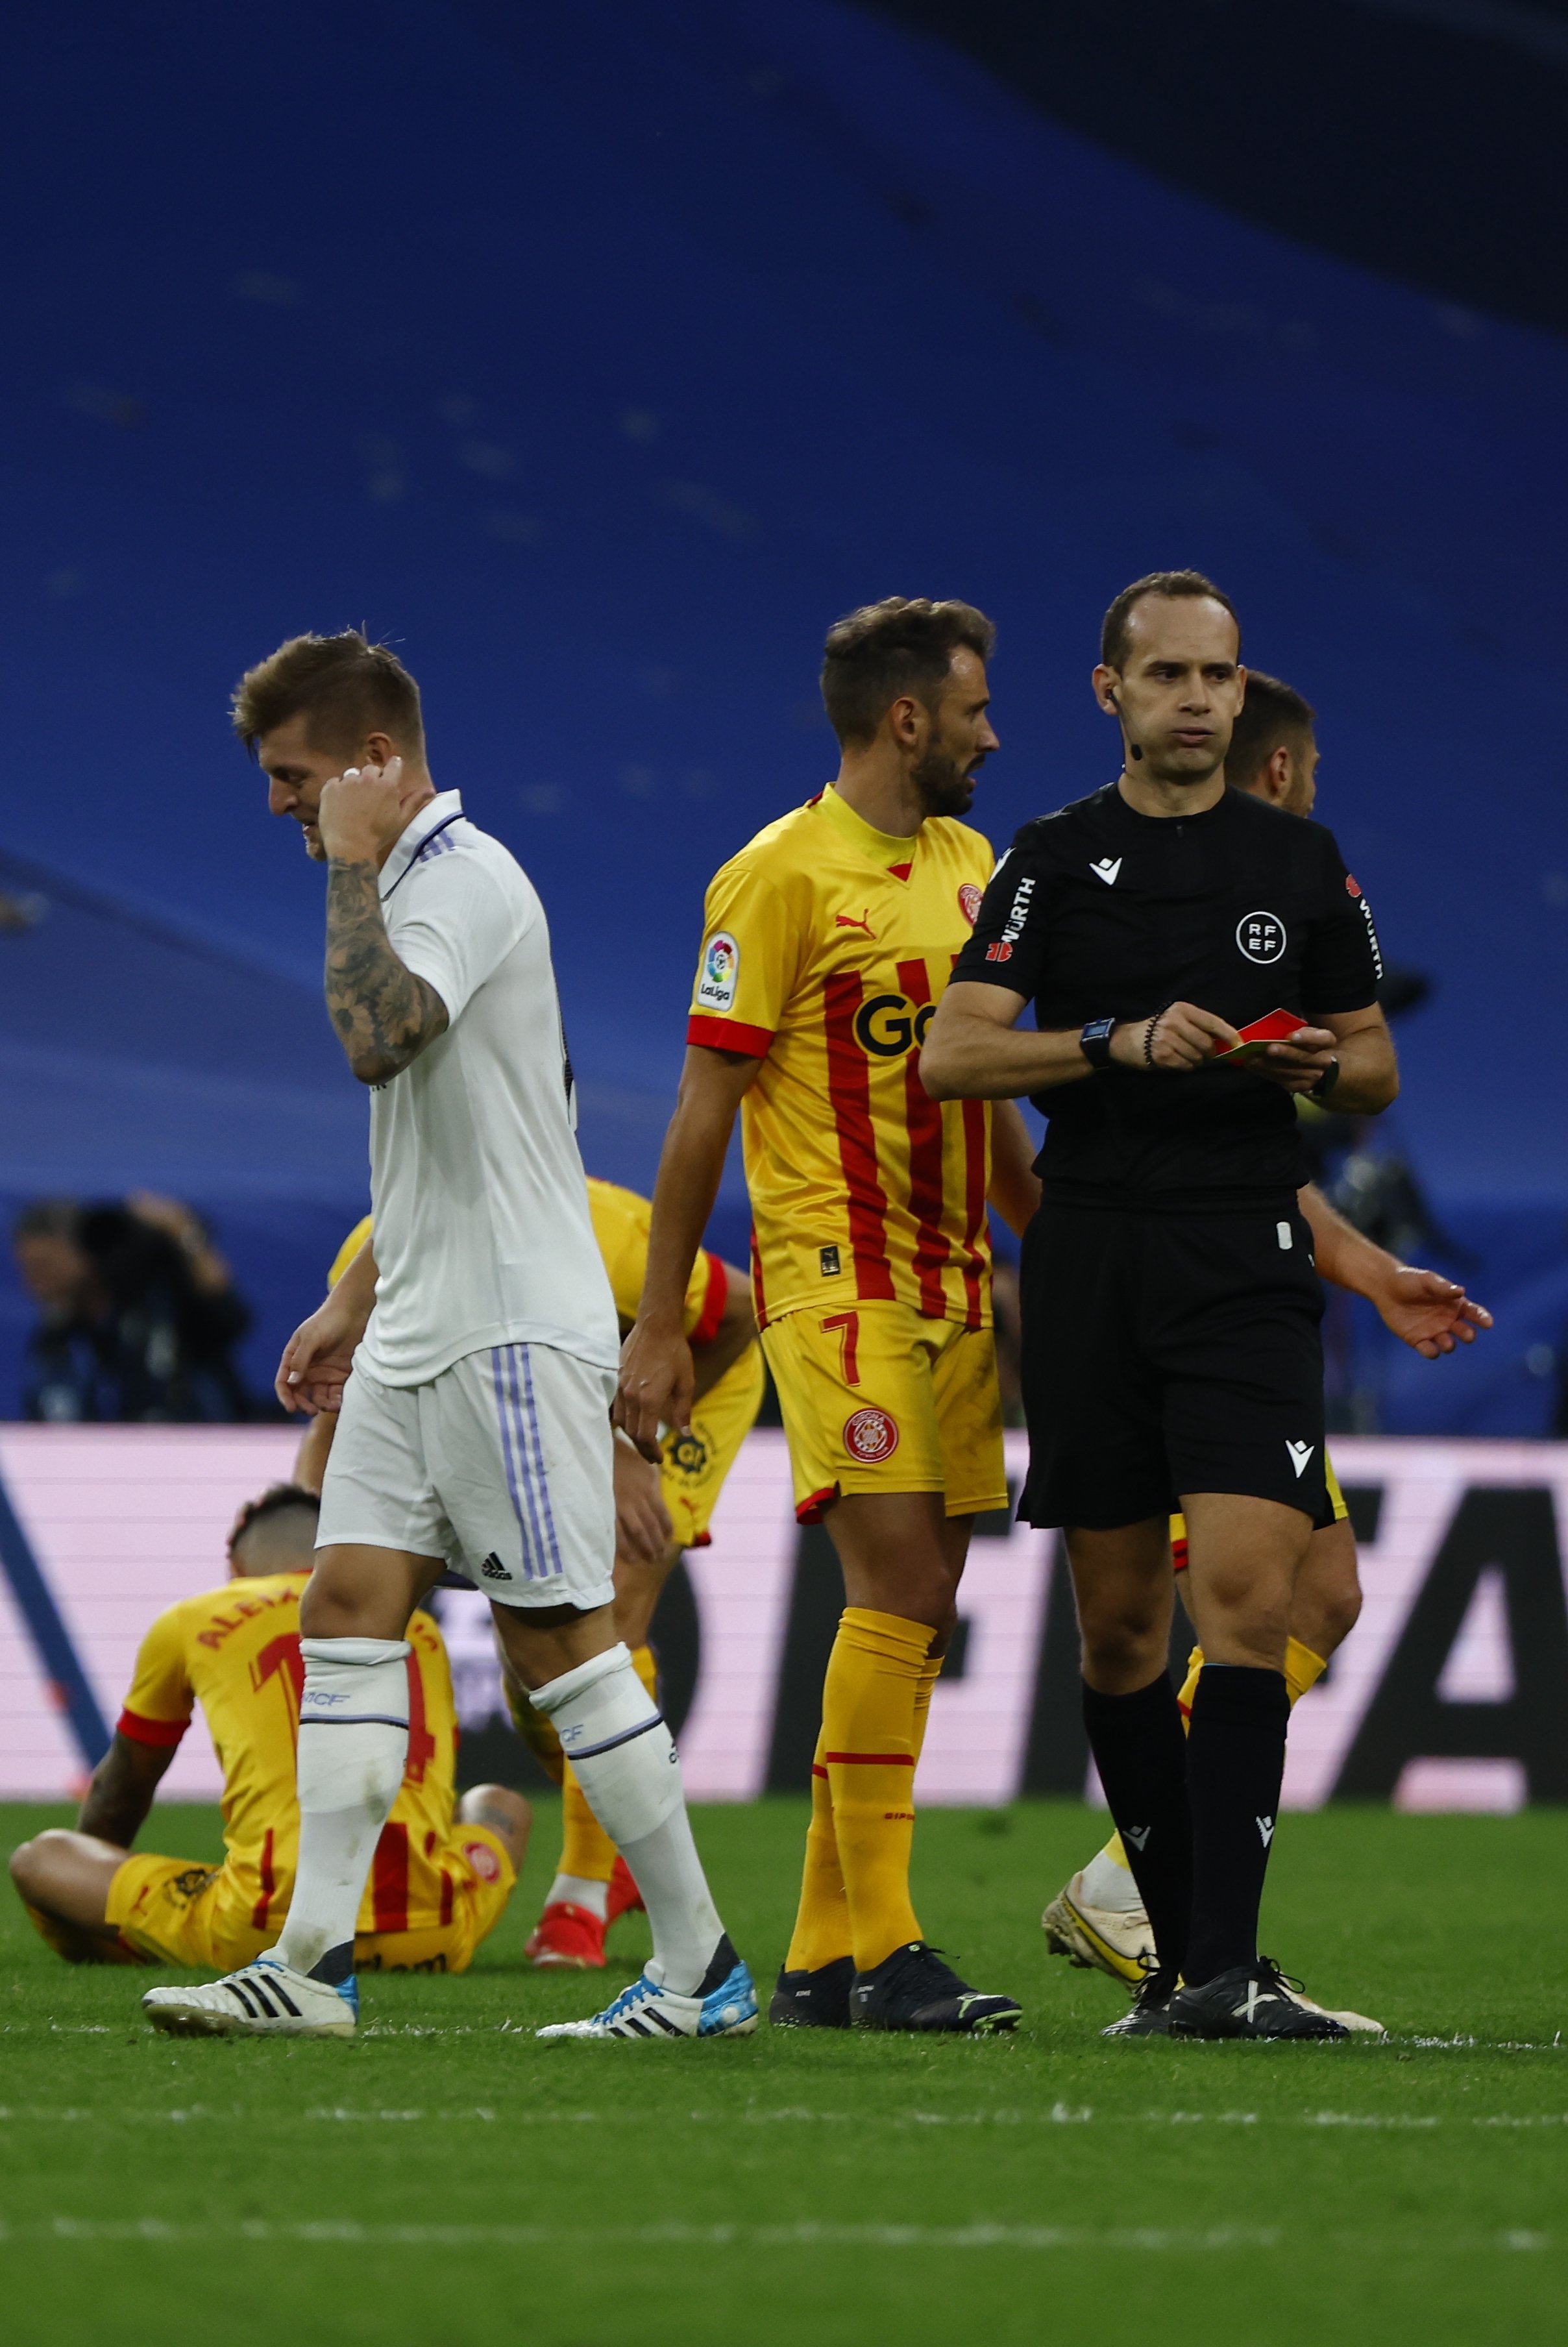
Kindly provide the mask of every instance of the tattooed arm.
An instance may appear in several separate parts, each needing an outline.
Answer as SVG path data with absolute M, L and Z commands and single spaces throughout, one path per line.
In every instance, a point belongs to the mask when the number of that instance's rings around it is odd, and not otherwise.
M 392 948 L 380 907 L 377 864 L 349 859 L 329 856 L 325 993 L 329 1012 L 355 1077 L 367 1085 L 381 1084 L 402 1071 L 448 1025 L 447 1010 L 430 983 L 408 970 Z
M 432 986 L 408 969 L 393 950 L 381 908 L 377 878 L 387 856 L 414 814 L 433 795 L 428 786 L 409 789 L 401 760 L 395 757 L 383 768 L 349 769 L 323 787 L 318 821 L 329 864 L 325 991 L 328 1010 L 355 1077 L 372 1086 L 395 1076 L 448 1026 L 447 1010 Z

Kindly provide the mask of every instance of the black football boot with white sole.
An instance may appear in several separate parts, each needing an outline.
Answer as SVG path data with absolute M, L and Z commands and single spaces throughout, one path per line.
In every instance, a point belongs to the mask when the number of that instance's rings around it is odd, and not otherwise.
M 1351 2034 L 1345 2025 L 1323 2010 L 1301 2003 L 1291 1992 L 1286 1977 L 1270 1959 L 1259 1958 L 1255 1963 L 1230 1968 L 1200 1986 L 1182 1985 L 1170 1999 L 1169 2033 L 1172 2036 L 1213 2039 L 1343 2041 Z
M 1011 1997 L 975 1992 L 956 1974 L 927 1942 L 917 1941 L 898 1947 L 874 1970 L 856 1975 L 849 1996 L 852 2023 L 856 2027 L 888 2031 L 989 2034 L 1015 2029 L 1022 2009 Z
M 1175 1985 L 1174 1973 L 1157 1969 L 1150 1970 L 1136 1993 L 1130 2011 L 1100 2033 L 1107 2038 L 1168 2036 L 1171 2033 L 1171 2006 Z
M 850 1993 L 855 1975 L 852 1957 L 845 1956 L 815 1970 L 780 1970 L 767 2016 L 774 2026 L 848 2029 L 851 2025 Z

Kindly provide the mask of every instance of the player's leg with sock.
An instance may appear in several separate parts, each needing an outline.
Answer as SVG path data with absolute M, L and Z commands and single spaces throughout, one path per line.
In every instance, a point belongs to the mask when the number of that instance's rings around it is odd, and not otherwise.
M 646 1990 L 668 1990 L 685 2007 L 729 1998 L 718 2024 L 727 2033 L 755 2024 L 750 1980 L 723 1930 L 692 1840 L 675 1748 L 658 1707 L 639 1679 L 625 1646 L 619 1644 L 532 1689 L 535 1704 L 554 1720 L 590 1807 L 604 1831 L 625 1856 L 643 1898 L 653 1938 L 653 1953 L 630 1998 Z M 598 2022 L 548 2033 L 594 2032 L 616 2011 L 612 2005 Z M 653 2024 L 632 2027 L 630 2034 L 650 2035 L 666 2027 Z M 694 2028 L 665 2034 L 697 2034 Z
M 847 1598 L 825 1677 L 822 1751 L 855 1973 L 850 2003 L 856 2021 L 873 2027 L 977 2031 L 1012 2026 L 1019 2010 L 1012 1998 L 978 1995 L 927 1946 L 911 1903 L 908 1877 L 914 1824 L 913 1778 L 940 1660 L 931 1653 L 951 1619 L 970 1529 L 968 1517 L 948 1519 L 940 1491 L 857 1493 L 840 1499 L 827 1521 L 845 1573 Z M 814 1778 L 814 1815 L 823 1844 L 822 1779 Z
M 1188 1498 L 1191 1603 L 1206 1656 L 1193 1697 L 1186 1750 L 1193 1845 L 1192 1924 L 1181 1987 L 1172 2004 L 1172 2028 L 1194 2034 L 1343 2035 L 1342 2027 L 1318 2010 L 1300 2005 L 1257 1952 L 1257 1919 L 1277 1820 L 1290 1700 L 1284 1672 L 1292 1594 L 1312 1529 L 1299 1512 L 1266 1499 L 1225 1492 Z
M 1162 1987 L 1173 1983 L 1184 1957 L 1191 1907 L 1191 1839 L 1181 1717 L 1165 1665 L 1171 1599 L 1165 1522 L 1152 1520 L 1111 1530 L 1073 1529 L 1067 1536 L 1083 1645 L 1083 1714 L 1089 1742 L 1127 1861 L 1152 1927 Z
M 605 1930 L 615 1915 L 635 1902 L 636 1890 L 623 1866 L 617 1883 L 617 1847 L 597 1820 L 574 1767 L 566 1760 L 562 1778 L 562 1845 L 559 1866 L 546 1898 L 539 1923 L 528 1940 L 526 1953 L 542 1968 L 594 1968 L 603 1963 Z M 658 1665 L 651 1647 L 645 1643 L 631 1650 L 631 1664 L 651 1701 L 658 1702 Z

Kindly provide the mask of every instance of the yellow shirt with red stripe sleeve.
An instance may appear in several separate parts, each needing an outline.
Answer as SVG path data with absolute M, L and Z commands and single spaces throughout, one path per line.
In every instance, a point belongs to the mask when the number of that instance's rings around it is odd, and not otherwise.
M 587 1183 L 590 1214 L 595 1235 L 609 1277 L 623 1335 L 637 1318 L 646 1276 L 651 1203 L 632 1191 L 590 1175 Z M 688 1283 L 684 1308 L 684 1330 L 691 1343 L 710 1343 L 717 1332 L 728 1299 L 729 1277 L 722 1259 L 700 1248 Z
M 706 897 L 704 938 L 688 1025 L 689 1042 L 755 1056 L 764 1064 L 742 1102 L 745 1167 L 754 1221 L 755 1302 L 760 1325 L 807 1306 L 903 1301 L 924 1317 L 989 1325 L 990 1257 L 985 1204 L 989 1174 L 990 1112 L 988 1102 L 934 1102 L 918 1081 L 918 1047 L 970 929 L 995 859 L 982 835 L 954 818 L 930 817 L 912 840 L 876 831 L 830 786 L 812 802 L 765 828 L 716 876 Z
M 292 1893 L 299 1839 L 294 1753 L 304 1672 L 299 1644 L 299 1600 L 309 1574 L 297 1572 L 233 1580 L 221 1588 L 179 1602 L 157 1617 L 144 1638 L 118 1732 L 134 1741 L 164 1747 L 179 1744 L 200 1702 L 223 1775 L 222 1818 L 229 1868 L 245 1894 L 257 1931 L 283 1915 Z M 356 1926 L 360 1934 L 429 1928 L 451 1923 L 454 1885 L 439 1861 L 452 1838 L 457 1729 L 449 1665 L 440 1631 L 429 1614 L 416 1611 L 408 1625 L 409 1744 L 403 1785 L 378 1844 Z

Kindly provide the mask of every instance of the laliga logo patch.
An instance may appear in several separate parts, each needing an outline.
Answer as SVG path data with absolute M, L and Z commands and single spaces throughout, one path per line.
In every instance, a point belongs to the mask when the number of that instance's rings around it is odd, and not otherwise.
M 855 1411 L 846 1421 L 843 1433 L 844 1445 L 850 1457 L 858 1463 L 874 1464 L 891 1457 L 898 1446 L 899 1435 L 896 1422 L 888 1413 L 876 1406 L 866 1406 Z
M 982 900 L 983 891 L 977 884 L 971 882 L 961 885 L 958 892 L 958 906 L 970 928 L 974 927 Z
M 702 971 L 697 990 L 698 1002 L 709 1010 L 727 1013 L 733 1006 L 740 958 L 738 943 L 731 934 L 718 931 L 708 940 L 703 952 Z
M 1235 941 L 1242 954 L 1255 964 L 1271 964 L 1280 959 L 1286 950 L 1286 932 L 1283 921 L 1268 911 L 1255 911 L 1245 916 L 1237 925 Z

